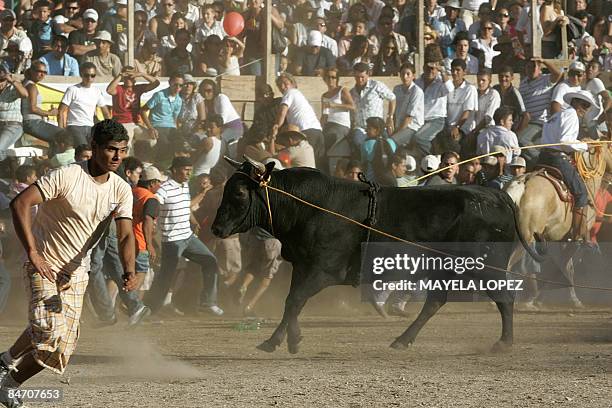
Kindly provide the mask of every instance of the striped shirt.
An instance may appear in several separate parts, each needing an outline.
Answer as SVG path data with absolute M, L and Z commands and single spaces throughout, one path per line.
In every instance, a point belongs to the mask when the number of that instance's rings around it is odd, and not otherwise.
M 540 75 L 537 79 L 531 80 L 529 78 L 525 78 L 521 81 L 519 89 L 520 93 L 522 96 L 526 109 L 531 115 L 531 121 L 541 124 L 547 121 L 548 113 L 548 109 L 550 105 L 552 96 L 552 91 L 555 84 L 551 82 L 551 77 L 549 73 L 544 75 Z
M 23 120 L 21 112 L 21 99 L 16 89 L 13 85 L 9 84 L 0 92 L 0 121 L 5 122 L 20 122 Z
M 193 233 L 191 229 L 190 220 L 191 211 L 190 206 L 191 200 L 188 183 L 180 184 L 173 179 L 169 179 L 162 184 L 156 194 L 157 197 L 160 202 L 160 211 L 158 220 L 158 224 L 161 226 L 162 242 L 170 242 L 188 239 Z

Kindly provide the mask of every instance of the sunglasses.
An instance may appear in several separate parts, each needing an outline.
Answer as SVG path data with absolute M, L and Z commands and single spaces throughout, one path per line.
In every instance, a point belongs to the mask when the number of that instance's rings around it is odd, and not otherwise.
M 36 73 L 45 74 L 45 76 L 48 72 L 45 70 L 35 70 Z
M 584 75 L 584 73 L 579 71 L 570 71 L 569 74 L 571 76 L 576 76 L 580 77 Z
M 500 14 L 501 18 L 502 17 L 508 18 L 509 16 L 509 14 L 507 13 L 503 13 L 505 14 Z
M 493 30 L 493 27 L 487 26 L 482 28 L 485 30 Z
M 87 23 L 95 23 L 96 21 L 97 20 L 89 19 L 88 19 L 83 20 Z
M 96 76 L 95 72 L 94 74 L 90 74 L 86 73 L 82 75 L 85 78 L 95 78 Z

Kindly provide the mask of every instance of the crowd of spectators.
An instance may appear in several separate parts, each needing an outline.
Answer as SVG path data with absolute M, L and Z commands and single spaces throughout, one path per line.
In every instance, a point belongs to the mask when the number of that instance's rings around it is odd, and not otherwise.
M 182 313 L 172 302 L 172 292 L 182 281 L 175 276 L 183 256 L 201 268 L 204 284 L 199 304 L 200 310 L 217 315 L 224 313 L 217 301 L 217 286 L 235 287 L 246 312 L 251 313 L 279 267 L 280 243 L 262 229 L 224 240 L 213 237 L 209 229 L 228 174 L 222 164 L 224 155 L 239 159 L 245 154 L 256 161 L 275 161 L 278 167 L 313 167 L 336 177 L 357 180 L 360 172 L 382 185 L 409 187 L 420 185 L 478 184 L 500 189 L 538 161 L 538 151 L 520 148 L 537 143 L 565 112 L 576 111 L 577 136 L 610 138 L 612 127 L 612 100 L 599 74 L 611 69 L 612 28 L 609 17 L 610 1 L 576 1 L 570 14 L 562 11 L 555 0 L 544 0 L 538 9 L 543 59 L 532 57 L 530 1 L 427 0 L 422 75 L 414 64 L 418 45 L 416 0 L 364 0 L 349 5 L 343 1 L 290 0 L 276 4 L 272 11 L 272 45 L 279 68 L 275 84 L 257 83 L 254 119 L 248 126 L 214 78 L 220 75 L 261 74 L 265 38 L 263 1 L 202 3 L 169 0 L 137 2 L 135 16 L 135 65 L 127 65 L 127 1 L 103 2 L 37 0 L 28 8 L 0 11 L 0 159 L 6 159 L 10 146 L 23 144 L 23 132 L 43 142 L 45 157 L 18 167 L 14 158 L 8 158 L 2 167 L 10 181 L 0 196 L 0 205 L 6 210 L 10 196 L 54 168 L 88 158 L 91 128 L 100 116 L 114 119 L 128 129 L 130 156 L 121 172 L 143 199 L 155 196 L 160 204 L 137 209 L 141 220 L 155 219 L 162 244 L 151 243 L 153 231 L 141 226 L 139 251 L 148 253 L 147 263 L 141 260 L 142 288 L 148 296 L 121 296 L 134 323 L 144 315 L 145 306 Z M 105 277 L 114 281 L 121 274 L 101 271 L 102 260 L 115 255 L 111 230 L 94 250 L 92 269 L 101 279 L 92 279 L 94 307 L 102 321 L 114 324 L 113 291 L 105 288 Z M 44 109 L 39 86 L 48 74 L 78 77 L 79 82 L 68 87 L 58 108 Z M 328 90 L 321 95 L 321 116 L 301 92 L 297 76 L 320 76 Z M 242 11 L 246 27 L 239 37 L 226 36 L 222 21 L 226 11 Z M 560 29 L 567 29 L 570 40 L 569 58 L 561 68 L 550 59 L 561 58 Z M 5 270 L 0 266 L 0 311 L 6 296 Z M 399 84 L 391 89 L 376 76 L 397 76 Z M 246 292 L 256 276 L 260 284 L 247 302 Z M 94 81 L 106 81 L 111 105 Z M 459 166 L 459 162 L 488 152 L 494 155 Z M 353 86 L 340 85 L 341 76 L 354 78 Z M 161 75 L 168 76 L 168 86 L 159 90 Z M 419 178 L 440 168 L 446 169 L 426 179 Z M 144 104 L 142 95 L 158 89 Z M 157 280 L 151 279 L 150 268 L 159 271 Z M 267 255 L 253 263 L 259 252 Z M 474 84 L 465 78 L 476 75 Z

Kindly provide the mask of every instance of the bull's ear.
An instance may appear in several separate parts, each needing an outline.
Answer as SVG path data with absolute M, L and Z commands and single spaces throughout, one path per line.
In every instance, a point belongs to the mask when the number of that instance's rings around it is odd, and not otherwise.
M 224 158 L 230 165 L 236 169 L 238 169 L 240 168 L 242 164 L 239 162 L 234 160 L 227 156 L 224 156 Z
M 263 175 L 266 171 L 266 168 L 264 164 L 260 162 L 256 161 L 252 159 L 246 155 L 243 155 L 244 159 L 254 167 L 259 175 Z

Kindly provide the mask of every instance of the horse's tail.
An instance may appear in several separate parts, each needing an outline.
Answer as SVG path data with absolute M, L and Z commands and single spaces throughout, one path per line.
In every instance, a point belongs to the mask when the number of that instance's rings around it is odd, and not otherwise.
M 527 252 L 536 262 L 541 263 L 545 260 L 544 256 L 538 252 L 536 248 L 533 248 L 527 243 L 520 230 L 519 218 L 518 211 L 518 207 L 513 198 L 509 194 L 504 196 L 508 205 L 511 209 L 514 218 L 515 230 L 522 245 Z M 541 242 L 541 238 L 534 234 L 535 241 Z M 523 184 L 523 193 L 524 191 L 524 181 Z M 519 201 L 520 203 L 520 196 Z

